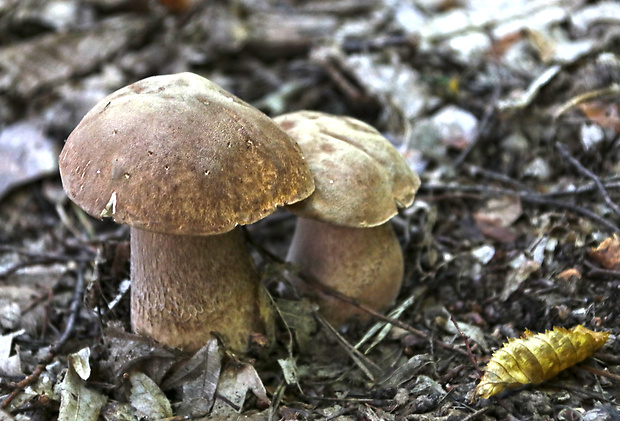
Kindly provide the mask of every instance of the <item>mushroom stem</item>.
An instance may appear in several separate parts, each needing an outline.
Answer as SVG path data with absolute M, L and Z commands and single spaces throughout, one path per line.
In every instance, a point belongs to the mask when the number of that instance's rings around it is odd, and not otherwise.
M 202 347 L 208 340 L 211 332 L 218 332 L 228 347 L 235 351 L 243 352 L 247 350 L 251 333 L 257 332 L 269 335 L 273 328 L 272 315 L 268 297 L 244 243 L 241 233 L 236 229 L 224 234 L 208 236 L 188 236 L 163 234 L 131 228 L 131 323 L 135 333 L 146 335 L 165 345 L 192 352 Z
M 350 228 L 299 217 L 293 239 L 288 253 L 287 260 L 298 265 L 303 270 L 330 287 L 379 311 L 385 311 L 394 303 L 402 284 L 404 269 L 402 251 L 394 230 L 390 223 L 368 228 Z M 369 316 L 364 312 L 347 303 L 312 289 L 298 280 L 293 280 L 302 291 L 312 295 L 320 307 L 320 313 L 331 323 L 337 326 L 353 319 L 367 320 Z

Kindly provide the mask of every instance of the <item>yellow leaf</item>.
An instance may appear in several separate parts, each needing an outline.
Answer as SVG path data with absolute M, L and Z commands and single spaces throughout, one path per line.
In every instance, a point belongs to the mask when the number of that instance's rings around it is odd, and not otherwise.
M 591 356 L 605 344 L 609 336 L 609 332 L 595 332 L 579 325 L 571 329 L 556 327 L 551 331 L 535 334 L 527 329 L 520 339 L 509 339 L 508 343 L 494 353 L 486 368 L 485 373 L 475 391 L 475 396 L 487 399 L 492 396 L 511 388 L 515 388 L 527 384 L 538 384 L 553 377 L 563 370 Z

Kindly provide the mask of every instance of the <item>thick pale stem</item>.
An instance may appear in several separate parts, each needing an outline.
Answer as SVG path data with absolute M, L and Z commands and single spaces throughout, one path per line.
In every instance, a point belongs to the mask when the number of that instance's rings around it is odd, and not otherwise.
M 237 229 L 223 235 L 207 236 L 180 236 L 155 233 L 131 228 L 131 277 L 132 281 L 131 312 L 132 328 L 136 333 L 148 336 L 165 345 L 193 352 L 206 344 L 212 331 L 218 332 L 230 348 L 239 352 L 246 352 L 251 332 L 271 334 L 273 328 L 270 304 L 250 256 L 245 247 L 241 234 Z
M 379 311 L 387 310 L 394 302 L 402 284 L 404 268 L 402 251 L 392 226 L 388 223 L 372 228 L 353 228 L 338 226 L 304 218 L 298 218 L 296 229 L 288 255 L 287 260 L 296 264 L 304 271 L 309 273 L 326 285 Z M 313 290 L 309 286 L 298 283 L 298 287 L 313 296 L 319 305 L 321 314 L 334 325 L 340 325 L 353 318 L 368 319 L 367 314 L 342 301 Z

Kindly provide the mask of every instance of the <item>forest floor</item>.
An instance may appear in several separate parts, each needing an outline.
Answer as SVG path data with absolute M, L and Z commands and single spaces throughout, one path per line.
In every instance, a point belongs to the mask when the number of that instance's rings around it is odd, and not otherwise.
M 577 0 L 488 1 L 478 0 L 344 0 L 294 1 L 246 0 L 201 2 L 129 0 L 0 0 L 0 365 L 0 419 L 63 420 L 213 419 L 300 420 L 620 420 L 620 246 L 619 242 L 620 154 L 620 3 Z M 129 333 L 129 228 L 89 218 L 64 196 L 56 160 L 63 142 L 85 113 L 106 94 L 147 76 L 190 71 L 210 79 L 271 116 L 306 109 L 351 116 L 371 124 L 392 141 L 423 180 L 414 205 L 393 219 L 405 257 L 405 280 L 390 317 L 338 331 L 325 324 L 308 300 L 294 300 L 283 274 L 287 266 L 269 260 L 262 248 L 284 259 L 296 220 L 284 210 L 246 229 L 257 249 L 252 252 L 279 309 L 278 336 L 270 350 L 252 358 L 227 354 L 215 339 L 190 359 Z M 608 342 L 594 356 L 541 384 L 523 386 L 484 400 L 473 395 L 481 373 L 496 348 L 528 329 L 535 332 L 579 326 L 610 333 Z M 533 350 L 534 358 L 543 363 L 550 355 Z M 521 371 L 534 374 L 541 368 L 529 363 Z

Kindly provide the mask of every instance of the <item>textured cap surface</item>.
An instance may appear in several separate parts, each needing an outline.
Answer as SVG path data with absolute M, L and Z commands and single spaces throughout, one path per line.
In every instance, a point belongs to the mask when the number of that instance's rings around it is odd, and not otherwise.
M 296 202 L 308 196 L 313 190 L 313 182 L 299 147 L 279 126 L 261 112 L 206 79 L 190 72 L 147 78 L 114 92 L 100 102 L 87 114 L 68 138 L 60 157 L 60 170 L 64 188 L 70 199 L 95 218 L 110 217 L 116 222 L 155 232 L 191 235 L 206 235 L 226 232 L 239 225 L 252 223 L 273 212 L 277 206 Z
M 314 177 L 316 186 L 315 192 L 307 199 L 289 207 L 291 211 L 300 216 L 334 224 L 352 227 L 371 227 L 384 223 L 396 214 L 399 208 L 411 206 L 420 181 L 417 175 L 393 146 L 374 128 L 356 119 L 311 111 L 300 111 L 280 116 L 275 119 L 297 142 L 301 147 Z

